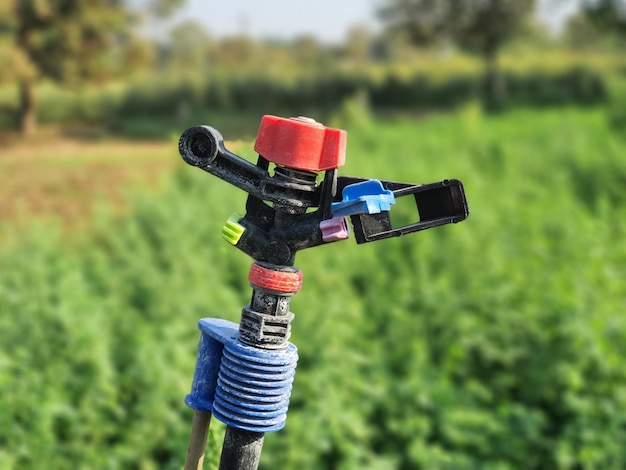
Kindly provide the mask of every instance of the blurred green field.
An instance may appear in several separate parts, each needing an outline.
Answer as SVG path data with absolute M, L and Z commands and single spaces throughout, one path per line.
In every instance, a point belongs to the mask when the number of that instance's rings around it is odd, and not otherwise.
M 293 340 L 301 355 L 285 430 L 266 436 L 261 468 L 316 469 L 620 469 L 626 467 L 626 283 L 626 141 L 618 107 L 519 110 L 491 116 L 471 102 L 456 113 L 419 120 L 404 118 L 371 119 L 348 107 L 335 119 L 349 129 L 348 162 L 341 174 L 425 183 L 453 177 L 464 181 L 471 214 L 467 222 L 358 247 L 352 239 L 300 253 L 296 261 L 305 276 L 303 290 L 293 299 Z M 182 403 L 191 383 L 198 337 L 196 321 L 205 315 L 238 321 L 240 308 L 250 300 L 247 273 L 251 260 L 221 240 L 220 229 L 229 214 L 244 209 L 245 194 L 180 162 L 157 193 L 136 194 L 126 215 L 114 217 L 103 210 L 94 215 L 89 230 L 69 234 L 47 219 L 16 230 L 7 222 L 0 229 L 0 468 L 179 469 L 183 463 L 192 413 Z M 216 468 L 223 426 L 213 421 L 206 468 Z M 254 159 L 250 144 L 238 152 Z

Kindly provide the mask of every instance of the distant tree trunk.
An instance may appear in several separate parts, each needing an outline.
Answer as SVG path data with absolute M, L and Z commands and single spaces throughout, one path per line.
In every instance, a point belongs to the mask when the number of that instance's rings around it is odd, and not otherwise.
M 499 67 L 498 60 L 497 48 L 491 45 L 485 49 L 484 53 L 485 67 L 484 92 L 488 105 L 498 108 L 502 106 L 506 97 L 506 87 Z
M 36 128 L 36 104 L 33 81 L 30 79 L 22 79 L 19 84 L 20 92 L 20 101 L 18 113 L 18 127 L 20 132 L 24 135 L 32 134 Z
M 29 77 L 25 77 L 19 80 L 19 100 L 18 119 L 18 129 L 24 135 L 32 134 L 36 128 L 36 104 L 33 79 Z M 32 39 L 32 32 L 27 25 L 23 18 L 18 30 L 17 37 L 17 44 L 26 54 L 30 55 Z

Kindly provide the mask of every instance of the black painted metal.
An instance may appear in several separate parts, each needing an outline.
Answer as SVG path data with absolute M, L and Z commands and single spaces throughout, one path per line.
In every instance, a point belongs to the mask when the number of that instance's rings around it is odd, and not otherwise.
M 246 216 L 239 222 L 247 229 L 236 246 L 256 260 L 265 261 L 278 265 L 292 265 L 297 251 L 323 244 L 319 223 L 332 217 L 331 202 L 341 200 L 341 192 L 346 186 L 366 180 L 362 178 L 346 177 L 337 178 L 335 170 L 326 171 L 323 182 L 317 186 L 314 173 L 280 167 L 275 168 L 274 175 L 270 175 L 268 161 L 261 156 L 255 165 L 226 150 L 222 136 L 218 131 L 208 126 L 197 126 L 189 129 L 180 137 L 179 150 L 185 161 L 206 171 L 240 188 L 249 194 Z M 462 182 L 452 179 L 425 185 L 385 181 L 381 181 L 385 189 L 391 190 L 396 198 L 413 195 L 418 215 L 417 222 L 401 227 L 392 227 L 389 211 L 375 214 L 360 214 L 351 216 L 357 243 L 364 243 L 402 235 L 450 223 L 455 223 L 464 220 L 469 213 Z M 307 212 L 307 208 L 318 208 L 313 212 Z
M 264 438 L 264 433 L 260 433 L 242 430 L 236 428 L 232 426 L 227 426 L 220 461 L 219 470 L 256 470 L 259 464 Z

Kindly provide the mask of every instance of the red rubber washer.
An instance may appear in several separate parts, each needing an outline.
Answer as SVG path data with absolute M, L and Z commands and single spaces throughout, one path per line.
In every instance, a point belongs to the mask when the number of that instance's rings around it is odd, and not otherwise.
M 248 279 L 250 283 L 256 286 L 277 292 L 294 293 L 299 291 L 302 286 L 303 275 L 301 271 L 289 272 L 272 270 L 264 267 L 254 262 L 251 267 L 249 272 Z
M 314 172 L 338 168 L 345 164 L 345 158 L 347 138 L 347 132 L 344 130 L 326 127 L 321 124 L 306 118 L 283 118 L 269 115 L 265 115 L 262 119 L 254 147 L 255 151 L 271 162 L 290 168 Z

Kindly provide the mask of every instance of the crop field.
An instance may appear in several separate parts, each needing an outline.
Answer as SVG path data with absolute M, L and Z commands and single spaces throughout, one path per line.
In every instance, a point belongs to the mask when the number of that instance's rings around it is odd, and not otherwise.
M 170 157 L 176 145 L 150 142 L 110 141 L 82 141 L 65 137 L 54 131 L 49 131 L 26 143 L 21 143 L 14 138 L 0 148 L 0 176 L 1 180 L 0 219 L 23 225 L 34 218 L 55 218 L 64 225 L 75 226 L 89 222 L 90 214 L 99 206 L 106 206 L 110 209 L 119 208 L 128 195 L 129 186 L 139 190 L 158 187 L 163 177 L 177 162 Z
M 286 428 L 265 438 L 262 469 L 620 469 L 626 467 L 626 191 L 626 139 L 623 131 L 612 125 L 605 107 L 522 110 L 486 116 L 477 104 L 456 111 L 419 120 L 407 118 L 365 119 L 349 122 L 348 157 L 341 174 L 422 183 L 457 177 L 464 183 L 471 214 L 467 221 L 399 238 L 357 246 L 353 239 L 301 252 L 295 261 L 304 274 L 304 288 L 293 298 L 293 341 L 300 356 Z M 251 260 L 221 239 L 220 228 L 231 213 L 244 211 L 245 194 L 214 177 L 182 164 L 174 143 L 85 142 L 56 138 L 27 148 L 18 144 L 0 149 L 0 447 L 0 469 L 179 469 L 183 465 L 192 413 L 182 402 L 190 387 L 198 338 L 197 319 L 208 316 L 236 321 L 250 296 L 247 273 Z M 213 420 L 205 468 L 216 468 L 224 426 Z M 252 143 L 237 143 L 236 152 L 253 160 Z M 391 211 L 408 218 L 403 205 Z

